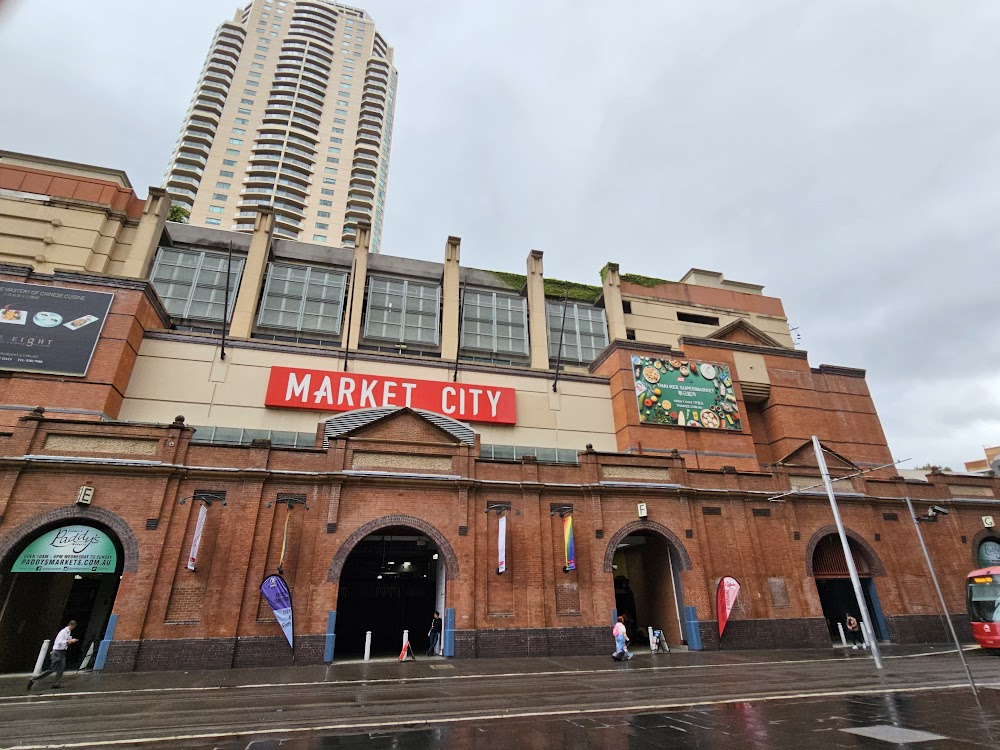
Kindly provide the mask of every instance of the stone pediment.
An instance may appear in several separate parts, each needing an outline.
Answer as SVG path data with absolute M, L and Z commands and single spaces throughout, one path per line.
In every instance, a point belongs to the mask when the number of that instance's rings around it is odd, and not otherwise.
M 786 348 L 776 340 L 750 323 L 743 319 L 738 319 L 720 328 L 706 338 L 736 343 L 777 348 Z
M 784 466 L 805 467 L 819 468 L 812 442 L 810 439 L 779 460 L 776 464 Z M 859 467 L 847 458 L 820 443 L 827 466 L 832 471 L 841 470 L 860 471 Z
M 324 447 L 328 446 L 330 439 L 355 438 L 371 440 L 402 441 L 416 443 L 445 443 L 474 445 L 475 434 L 467 425 L 445 416 L 431 412 L 405 407 L 387 407 L 347 412 L 327 420 L 324 426 Z

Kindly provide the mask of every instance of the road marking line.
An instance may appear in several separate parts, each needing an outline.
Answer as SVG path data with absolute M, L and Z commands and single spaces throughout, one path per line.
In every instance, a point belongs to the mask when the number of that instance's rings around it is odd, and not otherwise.
M 362 678 L 346 680 L 331 680 L 300 682 L 268 683 L 254 683 L 234 685 L 122 689 L 118 690 L 63 692 L 58 695 L 41 693 L 35 695 L 55 698 L 64 698 L 99 695 L 110 696 L 122 694 L 187 692 L 225 690 L 270 689 L 284 687 L 301 687 L 327 685 L 336 686 L 422 682 L 497 678 L 501 679 L 543 676 L 577 676 L 595 674 L 613 673 L 618 674 L 620 670 L 611 667 L 600 669 L 574 670 L 556 670 L 537 672 L 482 673 L 459 675 L 436 675 L 405 677 Z M 676 670 L 687 670 L 791 665 L 849 661 L 850 657 L 827 658 L 716 664 L 660 665 L 646 667 L 630 666 L 629 673 L 648 671 L 653 672 Z M 913 658 L 957 653 L 956 648 L 946 651 L 923 652 L 916 654 L 888 656 L 882 660 Z M 16 696 L 0 696 L 0 701 L 24 701 L 28 695 Z M 971 646 L 964 650 L 975 650 L 980 646 Z M 335 667 L 328 665 L 327 671 Z
M 386 728 L 407 729 L 456 723 L 563 716 L 634 713 L 642 713 L 708 706 L 801 699 L 925 692 L 935 690 L 968 689 L 968 683 L 953 684 L 898 688 L 876 688 L 868 689 L 861 687 L 832 691 L 820 691 L 707 700 L 680 701 L 675 703 L 645 704 L 587 709 L 558 709 L 542 711 L 508 711 L 500 714 L 444 717 L 430 719 L 400 720 L 359 723 L 351 723 L 192 734 L 157 737 L 143 737 L 126 739 L 37 745 L 16 745 L 4 750 L 60 750 L 85 747 L 108 747 L 126 745 L 146 745 L 160 743 L 210 739 L 347 730 L 368 731 Z M 1000 686 L 1000 682 L 995 682 L 985 686 Z

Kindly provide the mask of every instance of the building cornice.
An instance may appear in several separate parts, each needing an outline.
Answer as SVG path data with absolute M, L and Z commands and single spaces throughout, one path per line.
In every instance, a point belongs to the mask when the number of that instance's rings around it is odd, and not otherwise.
M 808 360 L 808 352 L 801 350 L 795 350 L 734 342 L 698 337 L 683 336 L 678 340 L 682 345 L 687 344 L 704 347 L 758 354 L 784 357 L 804 360 Z

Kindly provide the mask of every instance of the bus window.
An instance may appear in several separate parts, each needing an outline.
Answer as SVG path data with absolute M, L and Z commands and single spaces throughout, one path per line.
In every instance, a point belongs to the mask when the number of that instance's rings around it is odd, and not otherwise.
M 989 582 L 975 582 L 975 578 L 968 583 L 968 604 L 970 619 L 974 622 L 1000 622 L 1000 582 L 995 581 L 993 577 L 989 577 Z

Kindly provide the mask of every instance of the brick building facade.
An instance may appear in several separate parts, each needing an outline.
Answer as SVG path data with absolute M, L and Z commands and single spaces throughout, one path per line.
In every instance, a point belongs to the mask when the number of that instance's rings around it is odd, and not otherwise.
M 992 477 L 938 473 L 920 482 L 898 476 L 861 369 L 815 366 L 792 344 L 779 300 L 710 272 L 693 270 L 680 283 L 628 276 L 609 263 L 596 287 L 544 280 L 540 253 L 531 252 L 523 278 L 459 267 L 459 240 L 449 237 L 444 265 L 368 255 L 363 232 L 357 250 L 333 252 L 271 239 L 265 210 L 252 237 L 167 224 L 147 205 L 152 242 L 123 251 L 116 273 L 0 266 L 0 283 L 115 295 L 85 375 L 53 375 L 17 365 L 0 373 L 0 639 L 13 644 L 0 669 L 28 669 L 41 641 L 77 612 L 100 667 L 119 670 L 319 663 L 360 653 L 365 631 L 373 631 L 376 652 L 398 649 L 404 628 L 420 649 L 431 610 L 446 614 L 445 654 L 460 657 L 608 652 L 613 615 L 628 611 L 637 638 L 649 625 L 691 648 L 756 648 L 828 645 L 845 610 L 846 562 L 830 538 L 836 532 L 809 438 L 820 437 L 879 637 L 894 642 L 936 641 L 945 637 L 903 498 L 951 510 L 925 533 L 952 611 L 964 611 L 964 575 L 979 563 L 983 543 L 997 541 L 985 521 L 997 508 L 1000 484 Z M 70 529 L 107 535 L 115 547 L 114 567 L 72 575 L 68 568 L 27 570 L 25 555 L 41 537 Z M 419 286 L 435 327 L 389 347 L 374 299 L 397 279 L 405 296 Z M 271 316 L 279 275 L 291 268 L 306 278 L 297 326 L 279 333 Z M 293 596 L 294 651 L 260 593 L 261 580 L 280 570 Z M 725 575 L 742 585 L 726 634 L 719 640 L 715 588 Z M 513 421 L 475 415 L 463 400 L 495 395 L 516 405 Z M 322 278 L 325 304 L 340 300 L 319 329 L 307 331 L 314 279 Z M 224 310 L 218 274 L 230 277 L 229 337 L 223 350 L 212 310 Z M 497 356 L 498 327 L 517 312 L 504 356 Z M 402 392 L 441 399 L 437 410 L 402 403 Z M 353 387 L 344 374 L 359 378 L 360 402 L 329 406 Z M 188 564 L 200 516 L 204 518 L 195 564 Z M 10 349 L 13 325 L 0 326 L 0 344 Z M 481 346 L 484 329 L 494 337 L 492 353 Z M 296 300 L 285 285 L 282 315 Z M 167 262 L 192 273 L 166 276 Z M 566 554 L 570 518 L 574 555 Z

